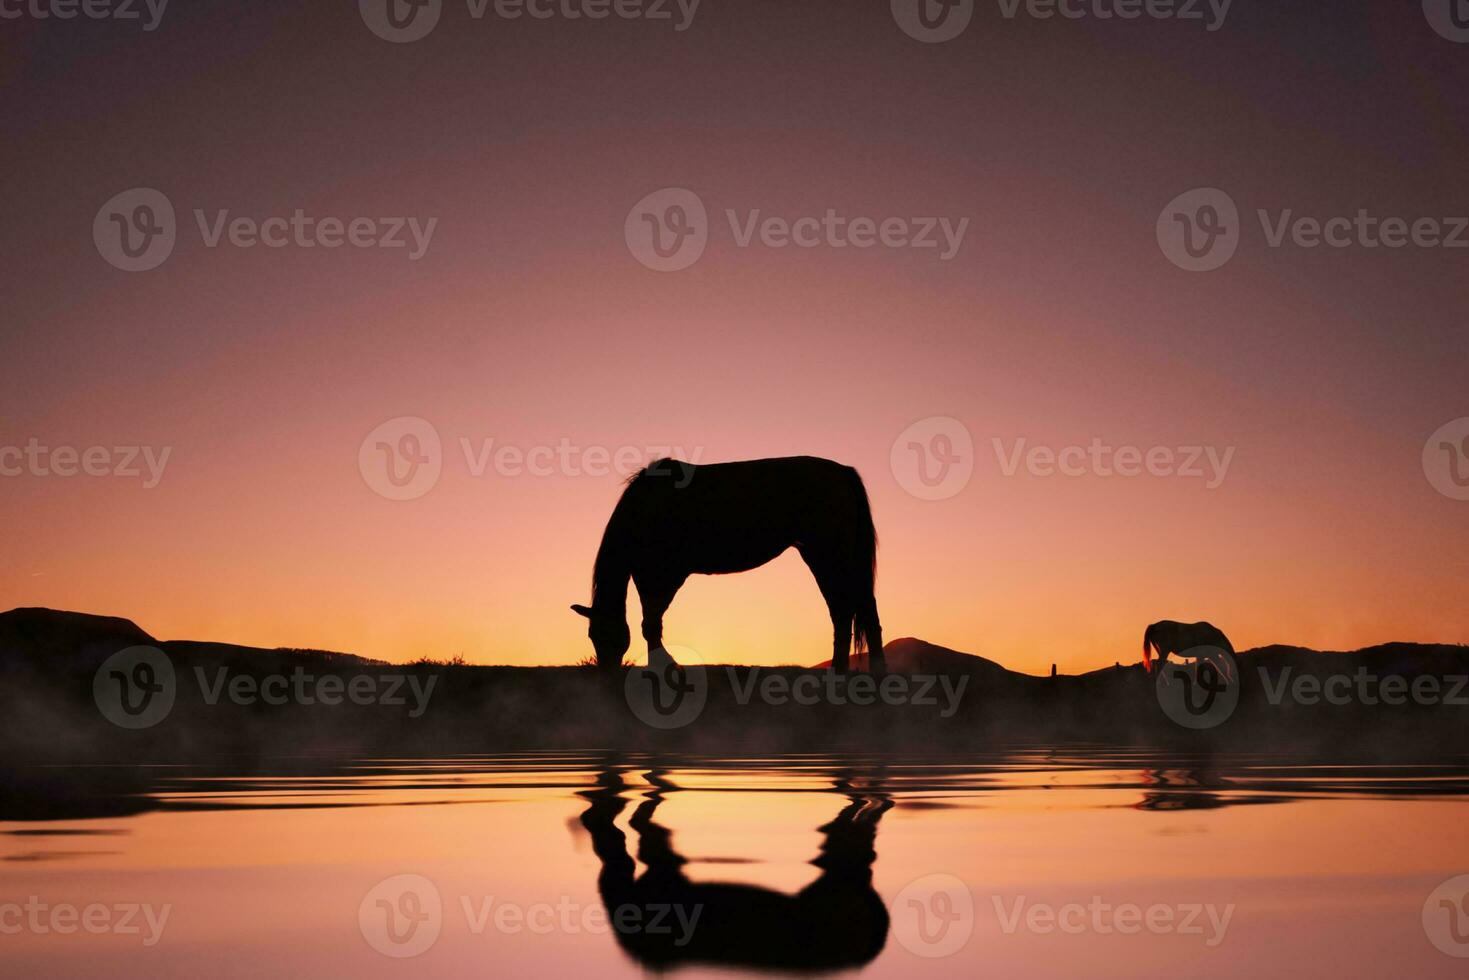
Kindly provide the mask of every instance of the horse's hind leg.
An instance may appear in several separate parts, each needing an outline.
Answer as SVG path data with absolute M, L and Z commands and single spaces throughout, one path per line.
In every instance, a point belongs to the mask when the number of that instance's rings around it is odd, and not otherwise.
M 869 671 L 878 674 L 887 672 L 883 647 L 882 631 L 874 595 L 857 601 L 856 623 L 864 635 L 869 656 Z
M 798 545 L 798 551 L 812 572 L 827 605 L 833 627 L 833 652 L 830 665 L 834 672 L 843 673 L 848 671 L 855 607 L 840 571 L 840 564 L 829 560 L 820 550 Z
M 851 615 L 828 605 L 833 625 L 833 645 L 832 668 L 836 673 L 846 673 L 849 668 L 849 657 L 851 645 Z

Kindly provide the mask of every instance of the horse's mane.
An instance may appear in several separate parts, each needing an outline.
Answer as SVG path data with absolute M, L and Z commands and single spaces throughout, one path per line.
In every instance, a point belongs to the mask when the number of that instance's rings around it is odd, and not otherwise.
M 625 602 L 628 573 L 628 564 L 623 548 L 626 537 L 636 520 L 631 502 L 638 495 L 638 482 L 644 478 L 670 476 L 670 466 L 679 466 L 691 470 L 694 465 L 668 457 L 662 457 L 651 462 L 634 472 L 623 481 L 624 490 L 607 523 L 594 564 L 592 579 L 592 607 L 597 608 L 598 592 L 608 589 L 619 591 L 618 604 Z
M 629 499 L 634 494 L 634 485 L 652 469 L 665 460 L 656 460 L 631 474 L 623 483 L 624 490 L 607 523 L 594 563 L 592 576 L 591 605 L 594 609 L 598 608 L 598 594 L 605 589 L 620 589 L 625 603 L 628 568 L 623 548 L 623 542 L 633 520 Z
M 624 482 L 624 487 L 629 487 L 644 476 L 661 476 L 668 475 L 668 466 L 675 465 L 692 468 L 692 464 L 687 463 L 668 457 L 662 457 L 652 461 L 629 476 Z

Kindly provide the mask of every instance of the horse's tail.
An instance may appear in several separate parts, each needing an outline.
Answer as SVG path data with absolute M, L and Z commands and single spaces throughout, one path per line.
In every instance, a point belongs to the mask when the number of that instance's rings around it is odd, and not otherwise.
M 1152 659 L 1152 639 L 1153 627 L 1149 626 L 1145 631 L 1142 644 L 1142 656 L 1146 672 L 1151 673 L 1153 668 Z
M 847 469 L 856 500 L 857 510 L 854 532 L 856 549 L 855 562 L 857 569 L 857 603 L 853 621 L 854 654 L 859 655 L 870 653 L 869 670 L 877 670 L 883 666 L 882 632 L 875 599 L 877 535 L 865 486 L 856 469 Z

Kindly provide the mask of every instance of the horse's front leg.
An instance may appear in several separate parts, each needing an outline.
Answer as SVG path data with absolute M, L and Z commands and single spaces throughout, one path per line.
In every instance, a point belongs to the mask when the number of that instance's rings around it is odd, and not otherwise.
M 637 582 L 641 602 L 643 609 L 642 634 L 648 646 L 648 666 L 655 668 L 673 660 L 663 647 L 663 617 L 674 596 L 685 580 L 680 579 L 675 582 Z

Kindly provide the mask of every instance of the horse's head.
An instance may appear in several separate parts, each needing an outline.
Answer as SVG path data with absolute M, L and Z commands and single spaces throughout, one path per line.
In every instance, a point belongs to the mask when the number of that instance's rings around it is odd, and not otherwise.
M 1178 652 L 1180 648 L 1177 635 L 1180 625 L 1176 622 L 1164 620 L 1151 624 L 1146 628 L 1143 639 L 1142 652 L 1145 669 L 1150 673 L 1155 669 L 1154 656 L 1158 657 L 1160 667 L 1170 654 Z
M 570 609 L 589 620 L 588 635 L 594 647 L 598 666 L 602 668 L 614 668 L 621 665 L 623 657 L 630 645 L 630 631 L 624 616 L 573 603 Z

